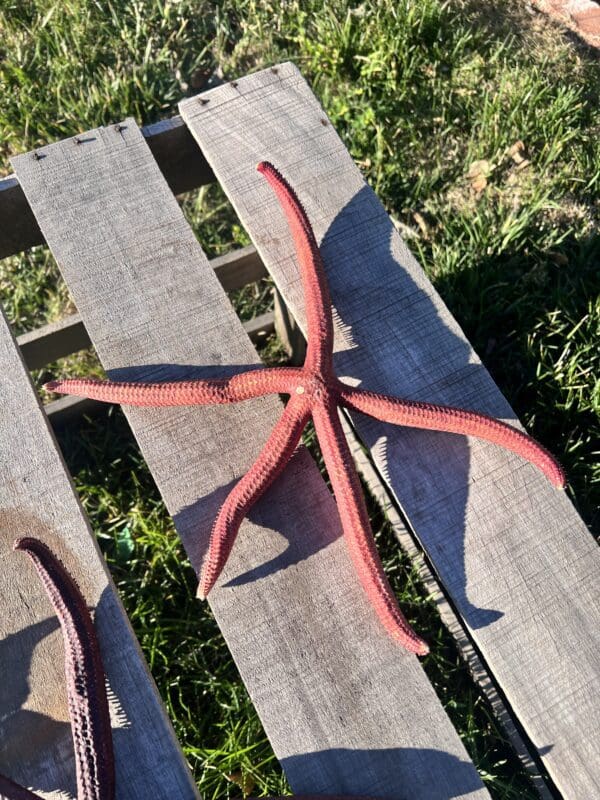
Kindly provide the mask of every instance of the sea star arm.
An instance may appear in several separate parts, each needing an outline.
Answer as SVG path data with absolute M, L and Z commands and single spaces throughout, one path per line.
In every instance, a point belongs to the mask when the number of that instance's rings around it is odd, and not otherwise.
M 122 382 L 106 380 L 82 379 L 68 379 L 52 381 L 45 384 L 46 389 L 59 393 L 82 396 L 99 401 L 146 407 L 225 404 L 237 402 L 271 393 L 290 394 L 301 374 L 301 370 L 292 368 L 265 368 L 236 374 L 228 378 L 199 380 L 162 382 Z
M 305 401 L 295 397 L 286 406 L 281 417 L 273 429 L 260 454 L 252 466 L 233 488 L 222 506 L 212 529 L 208 551 L 202 570 L 198 592 L 200 597 L 205 598 L 217 580 L 228 558 L 242 521 L 252 506 L 283 470 L 294 452 L 307 421 L 309 414 Z
M 286 217 L 294 243 L 300 267 L 304 292 L 307 326 L 307 350 L 304 367 L 310 371 L 328 375 L 332 374 L 333 325 L 331 313 L 331 301 L 322 258 L 313 230 L 306 213 L 294 190 L 273 165 L 266 161 L 258 164 L 257 168 L 264 176 L 275 192 Z
M 384 572 L 373 538 L 364 498 L 351 453 L 342 428 L 335 403 L 327 401 L 314 405 L 312 414 L 318 439 L 337 504 L 347 545 L 358 576 L 370 600 L 387 631 L 408 650 L 419 655 L 426 655 L 430 648 L 411 628 L 401 611 Z
M 341 401 L 348 408 L 367 414 L 380 420 L 400 425 L 473 436 L 493 443 L 513 452 L 538 467 L 556 487 L 563 488 L 566 483 L 565 473 L 560 465 L 550 453 L 530 436 L 507 424 L 487 415 L 454 407 L 410 401 L 345 386 L 341 393 Z
M 26 552 L 33 562 L 60 622 L 65 646 L 65 665 L 69 713 L 71 721 L 76 763 L 78 800 L 114 800 L 115 782 L 111 727 L 103 667 L 94 627 L 84 599 L 79 589 L 60 561 L 56 558 L 45 544 L 34 538 L 26 537 L 15 541 L 15 549 Z
M 14 782 L 10 779 L 0 774 L 0 796 L 9 800 L 43 800 L 40 796 L 34 793 Z

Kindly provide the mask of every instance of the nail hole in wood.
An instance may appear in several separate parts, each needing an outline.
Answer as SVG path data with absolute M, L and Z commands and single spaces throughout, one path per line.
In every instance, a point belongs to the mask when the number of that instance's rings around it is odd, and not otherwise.
M 328 124 L 328 123 L 327 119 L 323 118 L 320 121 L 323 126 L 327 126 Z
M 201 105 L 205 105 L 208 104 L 209 100 L 210 99 L 203 98 L 199 98 L 199 102 Z

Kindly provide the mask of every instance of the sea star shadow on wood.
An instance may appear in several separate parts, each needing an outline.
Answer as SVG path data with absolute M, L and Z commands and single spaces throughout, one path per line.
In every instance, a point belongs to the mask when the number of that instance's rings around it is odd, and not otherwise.
M 307 354 L 302 368 L 268 368 L 250 371 L 222 379 L 155 383 L 118 382 L 77 379 L 50 382 L 45 386 L 52 391 L 81 395 L 102 401 L 141 406 L 208 405 L 238 402 L 270 393 L 287 394 L 290 398 L 256 462 L 234 487 L 225 501 L 215 521 L 200 579 L 200 594 L 206 597 L 217 580 L 230 553 L 241 523 L 251 507 L 282 471 L 297 446 L 306 423 L 312 417 L 338 507 L 347 546 L 359 578 L 386 630 L 410 651 L 424 656 L 429 647 L 411 628 L 400 610 L 383 570 L 373 539 L 362 491 L 338 415 L 338 405 L 394 424 L 480 437 L 514 452 L 539 467 L 556 486 L 564 487 L 565 479 L 562 469 L 549 453 L 529 436 L 494 418 L 466 410 L 397 398 L 350 387 L 337 379 L 333 367 L 333 326 L 330 296 L 322 257 L 306 213 L 292 188 L 271 164 L 263 162 L 257 166 L 274 190 L 285 214 L 295 245 L 301 272 L 307 320 Z
M 353 385 L 421 400 L 435 398 L 436 403 L 454 406 L 466 404 L 496 418 L 510 419 L 514 413 L 456 324 L 437 303 L 415 262 L 370 186 L 365 184 L 340 208 L 322 234 L 320 245 L 335 306 L 337 332 L 334 365 L 342 380 L 351 375 Z M 505 615 L 484 595 L 497 585 L 494 580 L 476 582 L 468 593 L 467 557 L 470 573 L 476 574 L 472 559 L 489 558 L 489 551 L 497 546 L 506 554 L 505 536 L 493 543 L 482 539 L 482 527 L 473 521 L 473 489 L 482 477 L 502 476 L 502 491 L 510 492 L 507 502 L 518 503 L 519 487 L 532 486 L 526 461 L 509 471 L 501 450 L 495 447 L 477 447 L 464 436 L 405 427 L 399 429 L 368 416 L 352 413 L 352 418 L 363 443 L 372 454 L 377 467 L 387 486 L 391 487 L 423 548 L 430 557 L 441 580 L 470 630 L 484 629 Z M 289 302 L 295 312 L 302 303 L 295 286 Z M 358 266 L 356 253 L 361 251 L 364 268 Z M 391 308 L 380 316 L 371 309 Z

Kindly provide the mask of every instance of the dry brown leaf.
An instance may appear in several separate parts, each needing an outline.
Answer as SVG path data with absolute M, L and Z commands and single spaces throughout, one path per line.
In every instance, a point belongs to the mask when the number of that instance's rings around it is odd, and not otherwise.
M 487 177 L 483 174 L 478 174 L 471 182 L 471 187 L 476 194 L 481 194 L 487 185 Z
M 245 798 L 252 792 L 256 785 L 254 778 L 250 774 L 237 771 L 226 776 L 227 780 L 231 781 L 240 787 Z
M 525 148 L 524 142 L 518 139 L 509 149 L 508 147 L 507 153 L 516 165 L 522 164 L 525 160 L 524 152 Z
M 429 235 L 429 227 L 426 221 L 422 215 L 418 212 L 414 212 L 413 217 L 418 226 L 422 233 L 425 239 L 427 239 Z
M 467 175 L 472 190 L 477 195 L 481 194 L 487 186 L 488 178 L 491 174 L 495 166 L 487 160 L 483 159 L 473 162 L 470 166 Z
M 467 177 L 471 180 L 475 179 L 482 175 L 487 178 L 490 174 L 492 170 L 492 166 L 489 161 L 485 160 L 479 160 L 472 163 L 469 168 L 467 175 Z

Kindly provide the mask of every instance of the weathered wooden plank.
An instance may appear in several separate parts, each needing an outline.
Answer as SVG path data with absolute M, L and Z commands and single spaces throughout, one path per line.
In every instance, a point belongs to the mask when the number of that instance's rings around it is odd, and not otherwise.
M 28 369 L 33 370 L 40 368 L 59 359 L 77 352 L 90 346 L 90 341 L 80 316 L 78 313 L 72 313 L 61 319 L 18 336 L 17 341 Z
M 599 728 L 600 561 L 597 547 L 564 493 L 554 490 L 534 468 L 495 447 L 458 436 L 393 428 L 359 416 L 354 422 L 399 501 L 489 666 L 561 791 L 569 798 L 587 798 L 599 794 L 599 739 L 588 732 Z M 305 81 L 291 63 L 244 78 L 205 94 L 203 104 L 185 100 L 179 107 L 293 313 L 304 320 L 300 283 L 289 234 L 270 188 L 255 170 L 256 162 L 267 158 L 278 166 L 296 189 L 312 221 L 325 259 L 336 312 L 336 368 L 343 379 L 376 391 L 471 408 L 514 421 L 514 414 L 396 231 L 379 201 L 365 182 Z
M 43 539 L 58 554 L 77 581 L 89 605 L 95 609 L 95 618 L 110 690 L 114 734 L 118 800 L 146 797 L 169 799 L 198 797 L 189 772 L 93 535 L 77 499 L 18 350 L 4 318 L 0 312 L 0 608 L 0 658 L 2 677 L 0 684 L 0 771 L 49 799 L 76 795 L 74 758 L 65 687 L 63 643 L 53 609 L 28 559 L 11 550 L 16 536 L 32 535 Z
M 170 187 L 175 194 L 180 194 L 215 180 L 212 172 L 180 117 L 176 116 L 144 127 L 142 131 Z M 0 259 L 28 249 L 45 241 L 21 187 L 14 175 L 10 175 L 0 180 Z M 43 147 L 39 153 L 43 156 Z
M 384 633 L 357 580 L 344 545 L 333 500 L 308 453 L 302 448 L 244 525 L 221 580 L 211 594 L 210 602 L 274 747 L 295 791 L 322 793 L 349 792 L 387 798 L 483 797 L 488 796 L 417 660 L 394 644 Z M 12 162 L 60 267 L 104 366 L 112 377 L 154 379 L 221 374 L 256 362 L 257 356 L 133 121 L 119 135 L 112 128 L 90 131 L 87 145 L 75 148 L 64 142 L 45 148 L 46 158 L 38 161 L 23 155 Z M 200 566 L 214 514 L 234 481 L 251 465 L 282 408 L 272 396 L 231 407 L 156 409 L 126 409 L 127 416 L 196 569 Z
M 266 270 L 255 248 L 250 244 L 249 246 L 234 250 L 224 255 L 211 259 L 210 263 L 225 291 L 229 292 L 243 287 L 268 275 Z
M 72 313 L 61 319 L 18 336 L 17 342 L 22 352 L 25 362 L 30 370 L 38 369 L 52 362 L 90 346 L 91 342 L 79 313 Z M 254 247 L 248 246 L 213 259 L 210 263 L 224 289 L 230 292 L 268 275 Z M 272 313 L 265 313 L 243 325 L 252 342 L 256 342 L 274 330 L 274 319 Z

